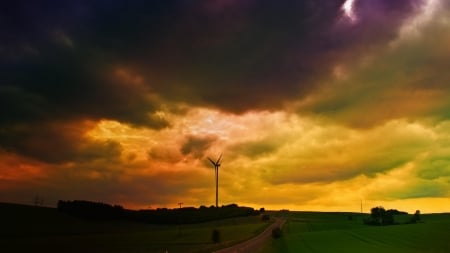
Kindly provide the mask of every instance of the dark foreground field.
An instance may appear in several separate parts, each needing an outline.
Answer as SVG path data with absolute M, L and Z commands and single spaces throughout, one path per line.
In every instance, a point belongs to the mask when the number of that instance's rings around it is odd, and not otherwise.
M 152 225 L 143 223 L 124 221 L 113 221 L 95 222 L 73 217 L 50 208 L 5 204 L 0 203 L 0 252 L 74 252 L 78 253 L 103 252 L 113 253 L 154 252 L 211 252 L 250 238 L 262 231 L 269 224 L 262 222 L 259 216 L 242 217 L 189 225 Z M 388 226 L 368 226 L 363 224 L 363 216 L 359 214 L 307 212 L 273 212 L 272 216 L 281 216 L 287 219 L 281 238 L 275 240 L 271 238 L 258 253 L 294 252 L 317 253 L 350 253 L 354 252 L 377 253 L 446 253 L 450 252 L 450 214 L 422 214 L 420 223 Z M 221 233 L 221 244 L 212 244 L 211 233 L 217 227 Z M 400 223 L 410 220 L 411 215 L 395 216 L 396 221 Z
M 53 208 L 26 206 L 0 203 L 0 252 L 68 252 L 85 253 L 94 252 L 98 253 L 105 252 L 111 253 L 122 252 L 126 253 L 141 252 L 167 252 L 171 253 L 182 252 L 209 252 L 250 238 L 262 231 L 269 224 L 261 221 L 260 216 L 242 217 L 189 225 L 153 225 L 141 223 L 124 221 L 113 221 L 95 222 L 76 218 L 60 212 Z M 219 229 L 221 234 L 221 244 L 212 243 L 211 234 L 214 228 Z
M 305 253 L 362 253 L 442 253 L 446 253 L 450 252 L 450 214 L 426 214 L 421 216 L 422 222 L 415 224 L 409 224 L 385 226 L 370 226 L 364 225 L 362 221 L 363 216 L 353 213 L 349 219 L 350 214 L 342 213 L 289 212 L 282 215 L 289 219 L 283 229 L 283 236 L 277 240 L 270 240 L 259 253 L 266 253 L 289 252 L 296 253 L 300 252 Z M 412 215 L 401 215 L 394 217 L 396 221 L 401 222 L 408 221 Z

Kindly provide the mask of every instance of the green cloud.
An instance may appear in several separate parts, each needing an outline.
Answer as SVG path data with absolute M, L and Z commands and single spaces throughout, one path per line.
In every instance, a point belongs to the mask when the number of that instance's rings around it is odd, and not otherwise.
M 371 130 L 350 131 L 344 128 L 340 129 L 341 133 L 337 133 L 337 137 L 333 137 L 332 132 L 338 130 L 333 128 L 325 129 L 310 139 L 289 142 L 280 147 L 275 156 L 276 158 L 268 160 L 262 164 L 267 170 L 263 175 L 266 180 L 274 184 L 316 182 L 331 182 L 349 179 L 363 174 L 370 177 L 390 171 L 414 160 L 432 147 L 433 141 L 428 130 L 422 126 L 399 120 Z M 346 139 L 339 135 L 348 135 Z
M 381 197 L 382 196 L 389 199 L 412 199 L 416 198 L 437 197 L 445 197 L 450 196 L 450 189 L 448 184 L 440 183 L 436 181 L 426 180 L 421 180 L 419 181 L 408 185 L 400 189 L 392 189 L 387 192 L 381 193 Z

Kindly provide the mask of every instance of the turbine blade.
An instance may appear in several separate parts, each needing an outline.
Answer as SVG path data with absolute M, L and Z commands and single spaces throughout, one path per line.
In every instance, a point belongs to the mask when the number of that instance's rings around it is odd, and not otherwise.
M 211 158 L 207 157 L 210 162 L 215 166 L 216 166 L 216 164 Z
M 220 164 L 219 163 L 222 157 L 222 155 L 221 153 L 216 163 L 216 164 Z

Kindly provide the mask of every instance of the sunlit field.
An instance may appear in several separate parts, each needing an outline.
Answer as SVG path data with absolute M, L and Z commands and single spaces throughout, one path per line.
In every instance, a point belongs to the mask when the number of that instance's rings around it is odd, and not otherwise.
M 53 208 L 48 208 L 16 205 L 0 204 L 0 220 L 1 224 L 0 241 L 2 252 L 75 252 L 79 253 L 96 252 L 167 252 L 209 252 L 247 239 L 259 233 L 266 227 L 268 223 L 262 222 L 259 216 L 236 218 L 204 223 L 178 226 L 174 225 L 161 226 L 121 221 L 96 222 L 79 219 L 59 212 Z M 220 230 L 221 240 L 220 244 L 213 244 L 210 233 L 216 228 Z
M 343 213 L 324 213 L 292 212 L 284 215 L 289 219 L 283 230 L 283 235 L 280 239 L 268 241 L 264 248 L 257 253 L 281 252 L 330 253 L 328 252 L 339 253 L 363 252 L 368 253 L 374 252 L 393 253 L 413 253 L 426 252 L 439 253 L 450 252 L 450 214 L 430 214 L 422 215 L 422 222 L 415 224 L 409 224 L 385 226 L 368 226 L 363 224 L 363 219 L 366 215 Z M 394 217 L 397 222 L 403 222 L 409 219 L 412 215 L 401 215 Z

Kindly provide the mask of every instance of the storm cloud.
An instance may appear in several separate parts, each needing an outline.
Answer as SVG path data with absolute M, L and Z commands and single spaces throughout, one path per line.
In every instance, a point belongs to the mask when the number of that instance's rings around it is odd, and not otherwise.
M 212 186 L 212 173 L 205 157 L 225 154 L 221 181 L 225 200 L 241 195 L 238 200 L 248 204 L 262 204 L 268 195 L 306 193 L 311 197 L 293 197 L 277 200 L 275 204 L 301 201 L 323 209 L 323 203 L 346 201 L 359 196 L 402 199 L 448 196 L 448 152 L 449 90 L 450 40 L 449 3 L 437 0 L 356 0 L 351 8 L 351 18 L 343 7 L 345 0 L 316 1 L 312 0 L 247 0 L 87 1 L 20 0 L 5 2 L 0 10 L 0 176 L 4 192 L 21 198 L 41 186 L 44 193 L 59 190 L 69 196 L 90 197 L 89 190 L 100 199 L 125 201 L 134 206 L 153 204 L 163 206 L 184 194 L 197 205 L 210 199 L 207 188 Z M 396 173 L 407 173 L 405 185 L 380 189 L 382 180 L 397 183 Z M 341 192 L 363 182 L 365 189 L 327 195 L 334 187 Z M 86 189 L 70 189 L 72 185 L 85 185 Z M 430 192 L 423 190 L 436 183 Z

